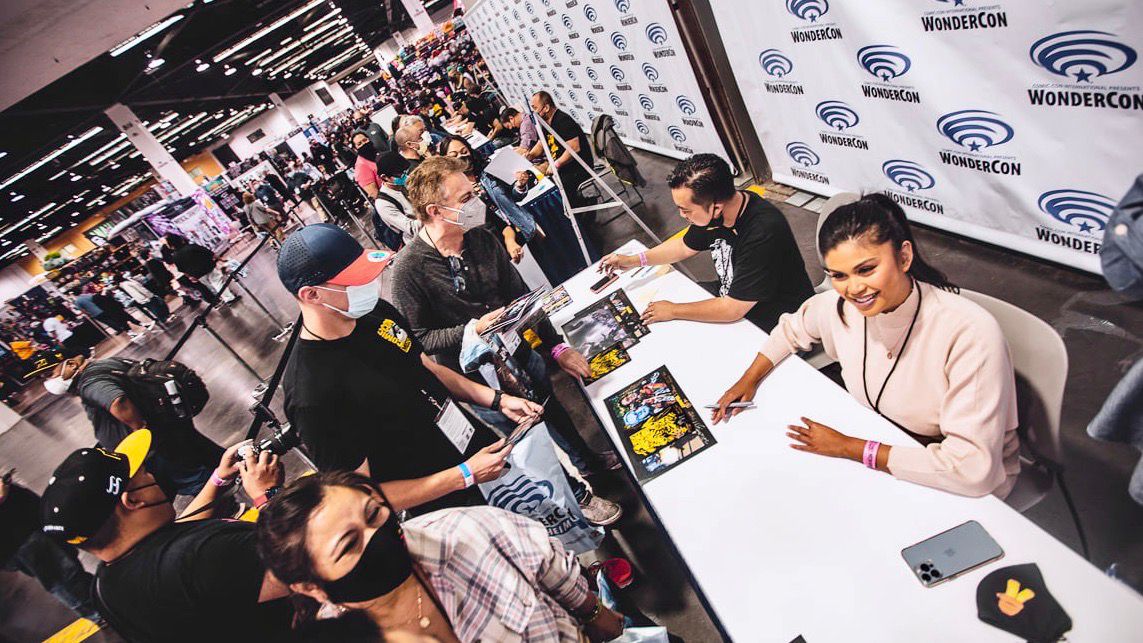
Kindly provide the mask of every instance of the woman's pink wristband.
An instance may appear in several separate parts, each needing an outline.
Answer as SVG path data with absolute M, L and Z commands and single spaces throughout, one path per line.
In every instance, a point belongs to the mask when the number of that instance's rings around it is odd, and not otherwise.
M 219 477 L 216 471 L 211 473 L 210 479 L 211 483 L 218 487 L 226 487 L 231 485 L 234 481 L 233 479 L 229 480 Z
M 863 452 L 863 464 L 868 468 L 873 469 L 877 469 L 877 457 L 881 443 L 874 441 L 866 441 Z
M 639 258 L 641 268 L 648 265 L 648 260 L 645 252 L 640 252 L 638 256 Z
M 553 360 L 558 360 L 559 356 L 571 348 L 567 343 L 560 343 L 551 349 L 550 354 Z

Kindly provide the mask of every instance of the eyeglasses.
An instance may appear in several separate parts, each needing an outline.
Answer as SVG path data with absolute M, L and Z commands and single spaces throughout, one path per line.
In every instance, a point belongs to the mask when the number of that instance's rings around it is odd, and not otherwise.
M 459 295 L 465 293 L 467 284 L 464 275 L 465 267 L 460 257 L 456 256 L 447 256 L 447 260 L 452 280 L 455 293 Z

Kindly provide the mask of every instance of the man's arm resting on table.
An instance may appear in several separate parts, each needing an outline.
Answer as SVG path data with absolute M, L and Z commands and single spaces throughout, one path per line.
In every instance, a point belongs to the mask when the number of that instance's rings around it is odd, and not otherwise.
M 688 303 L 671 303 L 674 319 L 708 322 L 733 322 L 742 319 L 754 306 L 758 302 L 744 301 L 727 296 L 721 296 L 701 301 Z
M 646 251 L 645 255 L 648 265 L 670 265 L 694 256 L 699 252 L 687 246 L 683 241 L 682 237 L 673 237 Z M 601 270 L 606 269 L 610 270 L 635 268 L 640 266 L 639 254 L 621 254 L 617 252 L 604 257 L 601 263 Z

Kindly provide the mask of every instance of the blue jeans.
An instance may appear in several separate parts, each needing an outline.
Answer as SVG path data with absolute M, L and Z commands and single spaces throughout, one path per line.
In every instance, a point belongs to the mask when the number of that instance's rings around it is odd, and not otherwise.
M 95 621 L 101 619 L 92 599 L 91 591 L 93 576 L 84 570 L 73 547 L 62 545 L 37 531 L 31 534 L 5 565 L 5 569 L 21 572 L 38 580 L 43 587 L 56 597 L 59 601 L 82 617 Z

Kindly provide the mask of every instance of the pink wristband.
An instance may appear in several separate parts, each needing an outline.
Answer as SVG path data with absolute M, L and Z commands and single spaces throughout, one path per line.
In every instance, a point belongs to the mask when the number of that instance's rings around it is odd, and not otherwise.
M 231 480 L 227 480 L 219 477 L 216 471 L 212 471 L 210 478 L 211 483 L 218 487 L 226 487 L 231 485 L 235 481 Z
M 863 452 L 863 464 L 868 468 L 873 469 L 877 469 L 877 457 L 881 443 L 874 441 L 866 441 Z
M 648 266 L 648 262 L 646 252 L 640 252 L 638 256 L 639 258 L 641 268 L 642 267 Z
M 554 360 L 558 359 L 560 355 L 571 348 L 567 343 L 560 343 L 551 349 L 550 355 Z

